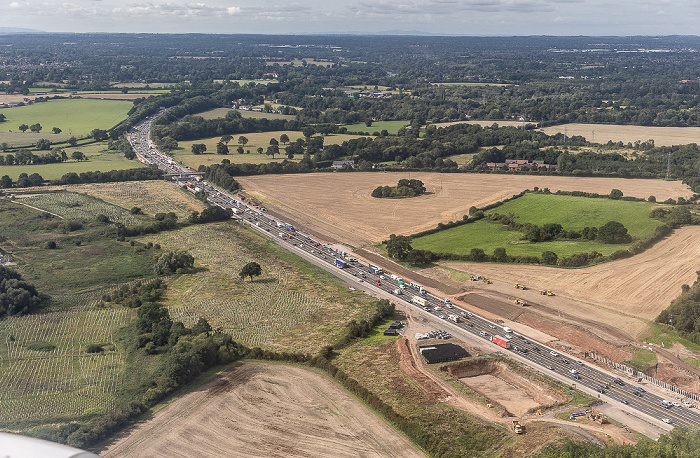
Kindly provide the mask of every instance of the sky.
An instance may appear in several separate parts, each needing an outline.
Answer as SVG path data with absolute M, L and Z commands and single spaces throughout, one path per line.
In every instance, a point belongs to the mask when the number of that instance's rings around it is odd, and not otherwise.
M 178 0 L 71 0 L 60 2 L 41 0 L 0 0 L 0 28 L 28 28 L 51 32 L 247 33 L 278 34 L 355 33 L 380 33 L 390 31 L 417 32 L 425 34 L 475 35 L 700 35 L 700 0 L 384 0 L 294 0 L 209 0 L 197 2 Z

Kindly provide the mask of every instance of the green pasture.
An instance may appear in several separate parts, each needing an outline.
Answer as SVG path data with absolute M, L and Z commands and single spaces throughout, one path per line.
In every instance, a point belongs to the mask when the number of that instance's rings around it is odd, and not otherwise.
M 80 151 L 88 157 L 88 161 L 80 161 L 70 160 L 62 163 L 48 164 L 3 166 L 1 175 L 7 175 L 15 181 L 21 173 L 33 174 L 38 173 L 46 180 L 53 180 L 61 178 L 65 174 L 71 172 L 78 173 L 92 171 L 100 171 L 105 172 L 109 171 L 145 167 L 145 165 L 137 160 L 127 160 L 121 152 L 108 150 L 104 141 L 79 147 L 68 147 L 64 148 L 69 158 L 74 151 Z M 47 154 L 49 151 L 33 151 L 37 155 Z M 0 155 L 6 156 L 13 153 L 0 153 Z
M 648 217 L 655 204 L 580 197 L 534 194 L 528 194 L 487 212 L 488 213 L 513 214 L 518 222 L 535 224 L 539 226 L 549 223 L 559 223 L 568 231 L 579 231 L 585 227 L 599 227 L 612 220 L 622 223 L 633 237 L 646 236 L 662 223 Z M 598 251 L 605 256 L 628 246 L 613 244 L 607 244 L 579 239 L 534 243 L 522 239 L 522 232 L 511 230 L 497 222 L 481 221 L 464 225 L 414 239 L 412 243 L 413 248 L 445 253 L 468 254 L 472 248 L 480 248 L 490 255 L 497 248 L 506 248 L 507 254 L 518 256 L 540 256 L 545 251 L 552 251 L 563 257 L 582 252 Z
M 391 134 L 396 134 L 400 128 L 409 125 L 411 121 L 379 121 L 373 122 L 369 128 L 365 123 L 359 123 L 341 126 L 347 128 L 348 132 L 369 132 L 370 135 L 375 132 L 380 132 L 383 130 L 387 130 Z
M 270 132 L 235 134 L 228 144 L 229 155 L 222 155 L 216 154 L 216 146 L 221 137 L 214 137 L 179 143 L 179 149 L 173 152 L 175 159 L 182 164 L 196 169 L 200 165 L 210 165 L 216 163 L 220 163 L 222 159 L 227 158 L 233 163 L 250 163 L 257 164 L 286 160 L 285 145 L 279 143 L 280 154 L 273 159 L 269 156 L 257 153 L 258 147 L 262 147 L 265 152 L 270 145 L 270 139 L 274 138 L 278 140 L 282 134 L 287 134 L 291 143 L 300 138 L 304 138 L 302 133 L 297 131 L 272 131 Z M 324 145 L 340 144 L 346 141 L 361 137 L 357 135 L 343 134 L 331 134 L 324 137 Z M 206 154 L 196 155 L 191 153 L 191 146 L 196 143 L 204 143 L 207 147 Z M 239 136 L 245 136 L 249 142 L 243 146 L 244 154 L 237 153 Z M 300 160 L 303 156 L 297 155 L 293 160 Z
M 125 119 L 129 110 L 134 104 L 129 101 L 82 99 L 63 99 L 37 103 L 25 106 L 0 109 L 0 113 L 5 114 L 6 122 L 0 123 L 0 142 L 4 141 L 1 136 L 3 132 L 19 133 L 19 125 L 24 124 L 30 126 L 38 122 L 42 127 L 41 138 L 53 139 L 52 127 L 59 127 L 62 131 L 60 135 L 72 135 L 78 137 L 88 135 L 92 129 L 109 129 Z

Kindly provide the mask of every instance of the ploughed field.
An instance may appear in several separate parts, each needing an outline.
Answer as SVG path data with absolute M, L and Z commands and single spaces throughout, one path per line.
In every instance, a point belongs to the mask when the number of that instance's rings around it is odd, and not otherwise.
M 620 189 L 624 195 L 645 198 L 653 195 L 660 201 L 681 196 L 687 198 L 693 194 L 683 183 L 658 180 L 517 175 L 414 173 L 330 173 L 236 177 L 247 192 L 262 201 L 266 206 L 290 216 L 301 229 L 308 229 L 325 235 L 330 239 L 344 242 L 357 247 L 386 240 L 391 233 L 406 235 L 433 228 L 440 222 L 461 220 L 471 206 L 482 207 L 535 187 L 572 191 L 577 190 L 607 195 L 612 189 Z M 408 199 L 380 199 L 371 197 L 371 192 L 378 186 L 395 185 L 400 178 L 410 178 L 422 180 L 427 189 L 426 195 Z
M 216 376 L 209 382 L 170 404 L 127 432 L 102 451 L 102 457 L 238 456 L 243 457 L 257 456 L 412 457 L 424 456 L 411 443 L 326 376 L 303 368 L 262 362 L 245 362 Z

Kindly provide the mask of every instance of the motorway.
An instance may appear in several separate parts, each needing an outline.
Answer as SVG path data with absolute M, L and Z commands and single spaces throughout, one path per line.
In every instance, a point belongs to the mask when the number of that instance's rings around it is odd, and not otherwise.
M 496 351 L 500 351 L 542 372 L 611 403 L 616 403 L 623 409 L 639 412 L 660 425 L 661 420 L 675 426 L 700 426 L 700 410 L 681 405 L 661 406 L 664 399 L 626 380 L 621 380 L 598 368 L 558 352 L 521 334 L 513 333 L 486 319 L 449 303 L 449 301 L 433 295 L 418 285 L 407 283 L 387 272 L 379 271 L 323 244 L 304 234 L 289 225 L 268 216 L 262 208 L 251 207 L 225 192 L 221 191 L 205 181 L 191 169 L 181 166 L 157 151 L 149 138 L 152 118 L 148 118 L 132 128 L 127 137 L 139 158 L 144 162 L 155 165 L 172 176 L 173 181 L 180 186 L 187 186 L 192 190 L 199 189 L 205 192 L 209 203 L 233 210 L 233 217 L 254 229 L 275 239 L 292 250 L 338 276 L 393 295 L 395 300 L 402 301 L 404 305 L 416 307 L 435 317 L 434 321 L 444 320 L 455 331 L 475 336 Z M 505 348 L 490 341 L 495 334 L 502 337 L 509 342 Z

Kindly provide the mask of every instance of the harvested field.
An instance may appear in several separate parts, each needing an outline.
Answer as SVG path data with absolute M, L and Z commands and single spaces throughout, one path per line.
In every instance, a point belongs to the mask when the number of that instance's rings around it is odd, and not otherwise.
M 372 190 L 381 185 L 395 185 L 400 178 L 408 178 L 408 173 L 321 173 L 317 174 L 272 175 L 236 177 L 246 191 L 272 209 L 291 215 L 291 220 L 303 229 L 311 229 L 324 234 L 331 240 L 340 241 L 358 247 L 384 240 L 392 233 L 407 235 L 434 227 L 440 222 L 460 220 L 472 205 L 482 207 L 536 186 L 547 187 L 553 192 L 557 190 L 579 190 L 607 194 L 614 188 L 622 190 L 625 195 L 645 198 L 653 194 L 660 201 L 681 196 L 688 198 L 692 194 L 688 187 L 680 182 L 668 182 L 659 180 L 513 175 L 416 173 L 411 173 L 409 177 L 422 180 L 428 191 L 424 196 L 408 199 L 379 199 L 371 197 Z
M 606 144 L 609 140 L 616 142 L 633 143 L 637 141 L 646 141 L 653 138 L 655 146 L 667 146 L 694 143 L 700 143 L 700 127 L 654 127 L 630 125 L 586 124 L 579 124 L 575 123 L 539 129 L 549 135 L 553 135 L 564 132 L 565 127 L 568 136 L 580 135 L 588 140 Z
M 488 363 L 465 365 L 454 365 L 448 366 L 449 373 L 474 390 L 505 407 L 512 415 L 522 416 L 533 409 L 567 401 L 564 397 L 555 393 L 551 390 L 536 384 L 515 373 L 509 371 L 505 364 L 496 362 L 486 362 Z
M 184 396 L 135 427 L 101 452 L 104 457 L 124 457 L 263 456 L 321 456 L 345 457 L 368 456 L 423 456 L 412 444 L 342 389 L 331 378 L 303 368 L 262 362 L 245 362 L 219 375 L 195 391 Z
M 697 277 L 696 272 L 700 266 L 700 226 L 680 228 L 648 250 L 634 257 L 580 269 L 559 269 L 542 266 L 530 266 L 464 263 L 449 263 L 450 267 L 466 272 L 484 275 L 495 280 L 493 288 L 533 302 L 540 302 L 554 308 L 563 307 L 563 311 L 578 312 L 578 307 L 572 301 L 585 305 L 594 304 L 627 316 L 627 320 L 652 320 L 678 295 L 682 284 L 692 284 Z M 538 290 L 552 289 L 557 297 L 540 296 Z M 513 288 L 514 283 L 526 284 L 531 290 L 520 291 Z
M 700 143 L 700 127 L 655 127 L 631 125 L 590 124 L 571 123 L 570 124 L 560 125 L 537 129 L 549 135 L 566 132 L 567 136 L 581 136 L 592 142 L 605 143 L 609 141 L 631 143 L 653 139 L 656 146 L 663 146 L 680 145 L 692 143 Z M 484 127 L 490 127 L 495 123 L 502 127 L 507 126 L 519 127 L 523 124 L 519 121 L 503 120 L 499 121 L 487 120 L 475 120 L 471 121 L 458 121 L 432 124 L 438 127 L 444 127 L 456 124 L 478 124 Z

